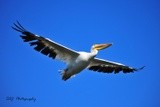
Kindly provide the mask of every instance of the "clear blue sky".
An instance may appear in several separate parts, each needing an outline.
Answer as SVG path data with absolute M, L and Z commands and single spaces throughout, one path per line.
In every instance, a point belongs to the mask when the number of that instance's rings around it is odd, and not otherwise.
M 1 15 L 0 20 L 1 35 L 0 64 L 1 65 L 0 72 L 0 106 L 3 107 L 78 107 L 160 107 L 160 73 L 159 69 L 160 65 L 159 61 L 160 57 L 160 2 L 157 0 L 46 0 L 42 1 L 38 0 L 0 0 L 0 11 Z M 18 32 L 14 31 L 11 27 L 16 20 L 20 21 L 24 27 L 34 33 L 51 39 L 73 49 L 78 50 L 89 51 L 92 44 L 97 43 L 113 43 L 113 46 L 105 50 L 99 52 L 97 57 L 119 62 L 130 66 L 137 67 L 146 66 L 145 69 L 135 73 L 127 74 L 120 73 L 118 74 L 107 74 L 92 72 L 94 71 L 85 70 L 74 78 L 72 78 L 66 82 L 62 81 L 58 70 L 65 68 L 65 64 L 56 60 L 52 60 L 45 56 L 35 51 L 27 44 L 22 42 Z M 11 102 L 5 99 L 9 96 L 14 97 L 23 97 L 28 98 L 32 97 L 36 98 L 35 103 L 31 101 L 17 101 L 15 100 Z

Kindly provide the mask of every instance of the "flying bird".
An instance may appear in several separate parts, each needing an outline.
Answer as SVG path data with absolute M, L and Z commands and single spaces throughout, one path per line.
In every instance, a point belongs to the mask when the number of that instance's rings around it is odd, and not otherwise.
M 24 42 L 27 42 L 31 45 L 29 46 L 33 46 L 35 50 L 53 59 L 57 59 L 61 60 L 66 63 L 67 67 L 65 69 L 61 70 L 62 80 L 66 81 L 67 80 L 71 77 L 81 72 L 82 70 L 87 69 L 97 72 L 110 73 L 118 73 L 121 71 L 124 73 L 129 73 L 143 69 L 145 67 L 137 68 L 130 67 L 123 64 L 106 60 L 102 59 L 96 58 L 96 56 L 98 53 L 98 51 L 109 47 L 113 44 L 109 43 L 101 44 L 95 44 L 91 47 L 91 51 L 90 52 L 86 52 L 76 51 L 66 47 L 47 38 L 42 37 L 30 32 L 31 31 L 26 30 L 17 20 L 17 23 L 14 23 L 14 27 L 11 27 L 15 30 L 21 33 L 21 35 L 20 35 Z

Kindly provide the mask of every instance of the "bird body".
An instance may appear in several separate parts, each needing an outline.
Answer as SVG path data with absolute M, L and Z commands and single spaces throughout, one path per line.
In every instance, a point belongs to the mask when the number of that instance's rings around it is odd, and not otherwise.
M 64 70 L 62 74 L 63 74 L 62 77 L 63 80 L 66 80 L 71 77 L 71 76 L 79 73 L 86 68 L 88 68 L 86 67 L 90 64 L 91 60 L 94 60 L 92 59 L 96 56 L 92 53 L 82 52 L 78 52 L 79 54 L 79 56 L 72 61 L 74 62 L 69 63 L 69 64 L 66 69 L 66 71 Z
M 87 68 L 88 69 L 93 71 L 106 73 L 110 73 L 115 72 L 113 73 L 118 73 L 121 71 L 123 71 L 123 73 L 128 73 L 140 70 L 144 68 L 145 67 L 142 67 L 138 69 L 127 66 L 120 63 L 110 61 L 97 58 L 96 57 L 97 53 L 98 55 L 98 51 L 109 47 L 113 44 L 108 43 L 102 44 L 94 44 L 91 48 L 91 52 L 78 52 L 53 41 L 47 38 L 45 38 L 41 36 L 39 36 L 28 31 L 27 31 L 18 21 L 16 25 L 14 22 L 14 27 L 11 27 L 15 30 L 21 33 L 22 33 L 21 38 L 22 38 L 24 42 L 29 42 L 30 46 L 34 46 L 34 49 L 39 52 L 53 59 L 57 59 L 61 60 L 67 64 L 67 65 L 66 69 L 62 70 L 61 74 L 63 80 L 67 80 L 72 76 L 79 73 L 85 69 Z

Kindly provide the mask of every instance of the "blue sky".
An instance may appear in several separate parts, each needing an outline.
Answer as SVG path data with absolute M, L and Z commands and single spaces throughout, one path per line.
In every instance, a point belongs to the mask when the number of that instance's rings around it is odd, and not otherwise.
M 1 60 L 0 63 L 1 67 L 0 74 L 0 106 L 3 107 L 60 107 L 134 107 L 159 107 L 160 103 L 160 76 L 159 67 L 160 53 L 159 49 L 160 43 L 160 8 L 158 0 L 80 0 L 46 0 L 42 1 L 34 0 L 15 0 L 13 1 L 7 0 L 0 2 L 1 24 L 0 23 L 1 31 L 1 45 L 0 56 Z M 17 19 L 25 28 L 34 33 L 44 36 L 73 49 L 78 51 L 82 50 L 85 51 L 89 51 L 92 44 L 97 43 L 113 43 L 113 46 L 105 50 L 99 52 L 97 57 L 119 62 L 130 66 L 137 67 L 146 66 L 146 68 L 138 72 L 127 74 L 120 73 L 118 74 L 109 74 L 97 73 L 92 71 L 86 70 L 76 76 L 65 82 L 61 80 L 61 77 L 57 70 L 65 68 L 65 64 L 56 60 L 52 60 L 45 56 L 35 51 L 27 44 L 22 42 L 18 32 L 17 32 L 10 28 Z M 28 101 L 19 101 L 17 100 L 11 101 L 5 99 L 9 96 L 14 97 L 36 98 L 36 102 Z

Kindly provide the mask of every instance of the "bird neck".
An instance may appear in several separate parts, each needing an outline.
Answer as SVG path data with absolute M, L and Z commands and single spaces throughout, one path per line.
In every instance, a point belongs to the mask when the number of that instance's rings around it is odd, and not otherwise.
M 91 53 L 94 57 L 98 54 L 98 50 L 94 49 L 91 49 Z

